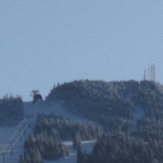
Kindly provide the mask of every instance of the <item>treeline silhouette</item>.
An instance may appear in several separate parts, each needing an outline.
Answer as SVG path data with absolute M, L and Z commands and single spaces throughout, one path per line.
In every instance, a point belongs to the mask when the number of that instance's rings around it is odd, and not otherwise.
M 22 120 L 24 115 L 23 104 L 21 97 L 17 97 L 9 96 L 5 95 L 7 96 L 4 96 L 4 98 L 0 100 L 0 126 L 10 126 L 14 125 L 20 121 L 21 120 Z
M 56 116 L 52 114 L 48 115 L 42 115 L 42 114 L 38 116 L 38 118 L 35 129 L 34 130 L 35 135 L 37 135 L 43 133 L 47 133 L 49 136 L 49 134 L 56 138 L 60 140 L 73 140 L 71 139 L 75 136 L 73 135 L 80 135 L 82 141 L 83 140 L 88 140 L 95 139 L 101 135 L 103 134 L 103 130 L 97 125 L 92 124 L 89 122 L 82 122 L 84 123 L 73 121 L 68 120 L 61 118 L 63 117 Z
M 29 136 L 29 137 L 25 142 L 24 147 L 25 151 L 23 157 L 21 154 L 20 158 L 19 163 L 40 163 L 44 161 L 42 160 L 52 160 L 56 159 L 60 157 L 64 157 L 68 155 L 68 150 L 65 145 L 64 145 L 60 142 L 50 135 L 44 134 L 39 134 L 41 135 L 33 136 Z
M 69 120 L 66 120 L 61 117 L 56 116 L 51 114 L 49 115 L 45 115 L 39 114 L 38 117 L 34 131 L 34 136 L 29 136 L 28 140 L 24 143 L 25 152 L 23 156 L 21 156 L 19 162 L 22 163 L 29 163 L 27 162 L 34 163 L 39 163 L 43 161 L 44 160 L 53 160 L 58 158 L 67 156 L 69 153 L 67 147 L 63 144 L 60 142 L 64 140 L 69 140 L 73 141 L 73 145 L 75 149 L 78 149 L 82 140 L 89 140 L 96 139 L 102 135 L 103 134 L 103 130 L 99 126 L 95 126 L 95 125 L 88 122 L 83 123 L 77 122 L 73 122 Z

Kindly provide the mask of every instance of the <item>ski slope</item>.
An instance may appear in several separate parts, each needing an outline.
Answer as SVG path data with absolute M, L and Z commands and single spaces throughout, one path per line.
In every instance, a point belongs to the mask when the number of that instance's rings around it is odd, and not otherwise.
M 34 129 L 38 114 L 55 114 L 55 115 L 64 117 L 66 119 L 73 121 L 78 121 L 82 122 L 89 121 L 83 117 L 79 117 L 68 112 L 62 107 L 62 102 L 60 101 L 56 101 L 54 102 L 39 102 L 33 105 L 32 102 L 28 102 L 24 103 L 24 107 L 25 115 L 24 119 L 17 125 L 13 127 L 8 127 L 6 128 L 0 127 L 0 163 L 17 163 L 19 159 L 20 155 L 22 155 L 24 151 L 23 146 L 24 142 L 28 137 L 28 136 L 33 134 L 33 129 Z M 50 163 L 54 162 L 59 163 L 66 163 L 72 162 L 70 163 L 76 162 L 76 152 L 73 148 L 72 146 L 72 142 L 68 141 L 70 142 L 64 142 L 64 143 L 68 148 L 70 151 L 70 156 L 66 158 L 62 158 L 55 161 L 45 161 L 45 163 Z M 85 149 L 90 151 L 91 150 L 95 142 L 95 140 L 82 142 L 82 145 Z

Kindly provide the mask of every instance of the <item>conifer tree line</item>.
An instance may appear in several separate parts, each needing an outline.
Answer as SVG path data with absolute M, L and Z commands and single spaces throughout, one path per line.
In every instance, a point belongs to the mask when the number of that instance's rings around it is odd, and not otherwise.
M 129 134 L 123 133 L 117 132 L 119 133 L 114 133 L 112 132 L 107 135 L 103 135 L 103 136 L 99 138 L 94 147 L 92 152 L 91 153 L 87 153 L 87 152 L 81 149 L 78 150 L 77 157 L 77 163 L 102 163 L 100 162 L 107 163 L 162 163 L 163 161 L 163 140 L 161 139 L 158 140 L 151 137 L 147 140 L 144 139 L 139 137 L 135 138 Z
M 49 115 L 45 115 L 39 114 L 38 117 L 34 131 L 34 136 L 29 136 L 28 140 L 25 142 L 24 146 L 25 152 L 23 156 L 21 156 L 19 162 L 22 163 L 39 163 L 44 161 L 42 160 L 54 160 L 58 158 L 68 156 L 69 152 L 66 146 L 60 142 L 64 140 L 69 140 L 73 141 L 73 145 L 75 149 L 78 149 L 82 140 L 89 140 L 96 139 L 102 135 L 103 131 L 100 126 L 96 126 L 88 122 L 82 123 L 77 122 L 73 122 L 69 120 L 66 120 L 61 117 L 56 116 L 51 114 Z
M 29 137 L 25 142 L 24 147 L 25 151 L 23 157 L 21 154 L 19 161 L 19 163 L 42 163 L 44 159 L 45 160 L 53 160 L 61 157 L 65 157 L 68 156 L 69 153 L 67 148 L 59 141 L 55 138 L 50 135 L 44 134 L 39 134 L 41 135 L 33 136 L 29 136 Z
M 21 97 L 18 96 L 16 97 L 6 95 L 5 97 L 4 95 L 4 98 L 0 100 L 0 126 L 9 126 L 14 125 L 19 122 L 23 118 L 24 114 L 23 107 L 23 103 Z
M 80 148 L 78 150 L 77 163 L 109 163 L 107 162 L 116 163 L 159 163 L 163 162 L 163 92 L 163 86 L 158 83 L 147 81 L 124 81 L 116 82 L 118 81 L 108 82 L 100 81 L 80 80 L 62 84 L 53 88 L 47 97 L 47 101 L 54 100 L 60 100 L 64 101 L 64 107 L 69 111 L 87 118 L 94 121 L 103 127 L 107 133 L 100 137 L 94 147 L 93 151 L 89 154 Z M 139 116 L 137 108 L 143 113 L 141 117 L 137 117 L 135 125 L 133 125 L 134 121 L 134 116 Z
M 68 83 L 63 84 L 53 88 L 50 93 L 47 97 L 47 101 L 58 99 L 64 101 L 64 106 L 67 110 L 77 114 L 81 115 L 90 119 L 98 123 L 107 129 L 112 130 L 122 130 L 124 131 L 132 129 L 133 117 L 134 110 L 133 108 L 133 104 L 141 108 L 145 115 L 144 117 L 151 119 L 150 117 L 152 116 L 158 117 L 162 117 L 163 111 L 162 113 L 163 101 L 163 87 L 159 83 L 155 83 L 150 81 L 142 81 L 138 82 L 133 80 L 129 81 L 122 81 L 118 82 L 118 81 L 109 82 L 99 81 L 81 80 L 79 81 L 75 81 Z

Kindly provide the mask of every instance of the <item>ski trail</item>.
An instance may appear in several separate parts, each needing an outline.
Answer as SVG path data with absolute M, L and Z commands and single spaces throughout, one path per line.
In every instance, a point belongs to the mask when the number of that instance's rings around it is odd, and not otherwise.
M 24 118 L 15 129 L 15 130 L 11 136 L 8 140 L 5 145 L 3 145 L 0 151 L 1 156 L 0 161 L 3 162 L 8 163 L 12 163 L 13 161 L 13 156 L 15 156 L 18 150 L 19 152 L 18 147 L 20 147 L 20 143 L 22 146 L 22 142 L 21 142 L 24 137 L 25 139 L 26 134 L 26 130 L 27 130 L 29 126 L 30 128 L 31 119 L 32 118 L 28 116 Z
M 42 101 L 44 102 L 39 102 L 33 105 L 31 102 L 24 103 L 24 108 L 25 116 L 23 120 L 17 126 L 9 128 L 0 128 L 0 163 L 17 163 L 21 154 L 22 156 L 24 152 L 24 150 L 23 146 L 25 141 L 28 137 L 29 135 L 33 135 L 33 130 L 35 126 L 37 120 L 37 116 L 38 114 L 42 114 L 46 115 L 49 114 L 53 114 L 57 116 L 61 116 L 65 119 L 72 121 L 84 122 L 88 121 L 88 120 L 82 117 L 77 116 L 67 111 L 62 107 L 62 102 L 60 101 L 50 102 Z M 70 155 L 66 158 L 61 158 L 62 161 L 71 162 L 71 163 L 76 162 L 76 151 L 72 148 L 72 143 L 68 142 L 71 144 L 67 144 L 67 146 L 70 151 Z

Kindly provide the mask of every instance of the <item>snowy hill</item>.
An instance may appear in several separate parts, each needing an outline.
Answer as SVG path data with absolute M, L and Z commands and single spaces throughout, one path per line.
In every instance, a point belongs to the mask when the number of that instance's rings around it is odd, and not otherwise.
M 129 130 L 129 128 L 136 127 L 138 120 L 142 118 L 145 114 L 145 112 L 151 112 L 151 108 L 156 108 L 161 109 L 163 105 L 163 88 L 160 84 L 149 81 L 140 81 L 142 82 L 134 81 L 117 81 L 111 82 L 97 81 L 82 80 L 78 81 L 75 81 L 63 84 L 53 88 L 47 97 L 47 101 L 60 100 L 64 100 L 64 108 L 69 111 L 87 118 L 100 124 L 104 127 L 110 130 L 119 130 L 119 128 L 123 130 Z
M 157 83 L 146 81 L 138 82 L 134 81 L 118 82 L 111 82 L 109 83 L 101 81 L 76 81 L 57 86 L 50 93 L 47 97 L 46 101 L 38 102 L 33 105 L 32 102 L 28 102 L 24 103 L 24 115 L 22 119 L 18 124 L 11 127 L 0 127 L 0 163 L 17 163 L 20 156 L 24 154 L 24 150 L 23 146 L 25 141 L 28 139 L 29 135 L 33 135 L 33 130 L 35 127 L 38 115 L 42 114 L 44 115 L 48 115 L 52 114 L 57 116 L 61 116 L 66 120 L 73 122 L 89 122 L 93 125 L 99 124 L 104 128 L 107 135 L 97 140 L 82 141 L 81 146 L 89 152 L 94 148 L 93 152 L 89 155 L 88 153 L 81 153 L 86 160 L 80 160 L 79 163 L 88 163 L 84 161 L 103 159 L 107 154 L 107 145 L 112 146 L 116 145 L 117 150 L 110 149 L 111 154 L 106 159 L 113 162 L 120 157 L 116 152 L 121 149 L 121 140 L 129 146 L 123 145 L 124 149 L 120 153 L 126 151 L 129 153 L 124 153 L 125 160 L 141 160 L 142 156 L 140 150 L 143 149 L 147 155 L 143 154 L 143 159 L 147 161 L 150 157 L 153 160 L 162 160 L 162 154 L 158 153 L 158 149 L 163 150 L 160 145 L 163 141 L 162 137 L 163 125 L 163 95 L 162 86 Z M 62 143 L 66 146 L 69 151 L 69 155 L 70 156 L 51 161 L 44 160 L 45 163 L 58 162 L 56 163 L 76 162 L 77 155 L 77 151 L 73 149 L 73 144 L 72 140 L 62 141 Z M 141 149 L 135 154 L 135 158 L 131 158 L 135 148 Z M 155 141 L 154 145 L 151 141 L 151 140 Z M 149 148 L 151 152 L 146 152 Z M 137 141 L 141 142 L 138 144 L 135 142 Z M 113 136 L 115 140 L 112 139 Z
M 66 119 L 73 121 L 78 121 L 83 122 L 87 121 L 85 118 L 79 117 L 67 112 L 62 106 L 62 102 L 60 101 L 56 101 L 54 102 L 39 102 L 34 105 L 33 106 L 32 102 L 24 103 L 24 108 L 25 116 L 23 120 L 17 125 L 13 127 L 8 127 L 6 128 L 0 127 L 0 154 L 1 152 L 0 158 L 0 162 L 11 163 L 16 163 L 19 159 L 20 155 L 22 155 L 24 151 L 23 146 L 24 142 L 28 137 L 28 136 L 33 134 L 33 129 L 34 129 L 38 113 L 39 114 L 54 114 L 58 116 L 62 116 Z M 55 162 L 62 162 L 62 160 L 67 160 L 71 159 L 75 160 L 76 158 L 76 151 L 72 149 L 72 141 L 68 142 L 64 142 L 65 146 L 66 144 L 70 150 L 70 156 L 67 158 L 59 160 Z M 87 143 L 83 141 L 83 145 L 87 144 L 94 144 L 94 141 L 88 141 Z
M 67 111 L 72 112 L 77 115 L 83 116 L 103 126 L 106 132 L 109 132 L 100 138 L 95 145 L 91 154 L 88 154 L 84 152 L 80 152 L 78 156 L 78 163 L 87 163 L 92 162 L 96 163 L 107 162 L 114 162 L 119 163 L 126 162 L 137 163 L 141 162 L 144 163 L 163 162 L 163 123 L 163 86 L 158 83 L 150 81 L 117 81 L 109 82 L 99 81 L 81 80 L 62 84 L 53 88 L 47 98 L 48 101 L 59 100 L 64 100 L 64 107 Z

